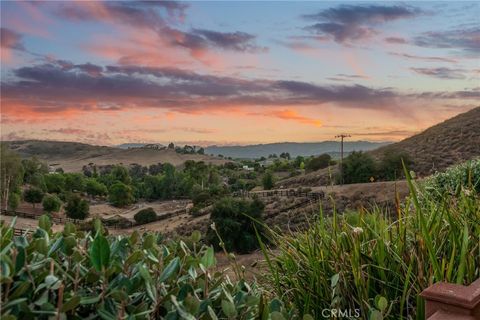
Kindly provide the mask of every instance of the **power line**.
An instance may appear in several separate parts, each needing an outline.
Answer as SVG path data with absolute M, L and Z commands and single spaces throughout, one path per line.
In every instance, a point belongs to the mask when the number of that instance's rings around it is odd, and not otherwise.
M 341 184 L 342 186 L 344 182 L 343 167 L 343 163 L 344 145 L 344 138 L 352 137 L 350 136 L 352 135 L 342 133 L 334 137 L 337 138 L 341 138 L 341 152 L 340 169 L 341 180 Z

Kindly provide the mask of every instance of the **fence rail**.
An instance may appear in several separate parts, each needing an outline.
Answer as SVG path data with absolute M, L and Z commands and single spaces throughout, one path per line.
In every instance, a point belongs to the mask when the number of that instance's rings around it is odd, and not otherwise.
M 252 192 L 248 191 L 242 191 L 234 192 L 232 196 L 239 197 L 247 198 L 258 197 L 272 197 L 276 196 L 295 197 L 304 197 L 312 199 L 322 199 L 325 197 L 325 193 L 322 191 L 313 192 L 311 191 L 300 191 L 289 189 L 279 189 L 281 190 L 276 190 L 256 191 Z
M 139 223 L 128 220 L 115 220 L 101 219 L 103 224 L 108 227 L 114 229 L 127 229 L 163 220 L 186 213 L 186 209 L 182 208 L 182 209 L 175 210 L 158 216 L 156 220 L 146 223 Z M 41 215 L 36 214 L 32 213 L 9 210 L 2 209 L 1 211 L 2 215 L 11 216 L 15 217 L 16 216 L 23 218 L 29 219 L 40 220 Z M 51 217 L 51 221 L 57 224 L 64 224 L 68 222 L 76 224 L 83 221 L 69 218 Z M 20 228 L 14 228 L 20 230 L 25 230 Z

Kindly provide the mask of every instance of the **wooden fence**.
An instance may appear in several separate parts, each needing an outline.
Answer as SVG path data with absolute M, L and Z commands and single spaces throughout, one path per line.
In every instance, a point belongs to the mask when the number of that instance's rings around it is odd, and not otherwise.
M 257 197 L 273 197 L 277 196 L 290 197 L 304 197 L 312 199 L 322 199 L 325 197 L 325 193 L 322 191 L 315 192 L 309 191 L 299 191 L 291 189 L 281 189 L 277 190 L 255 191 L 254 192 L 244 191 L 233 192 L 233 196 L 238 197 L 248 198 Z
M 157 217 L 157 219 L 153 221 L 146 223 L 139 223 L 128 220 L 115 220 L 101 219 L 103 224 L 107 227 L 114 229 L 127 229 L 146 224 L 159 221 L 165 220 L 172 217 L 186 213 L 186 209 L 182 208 L 174 211 L 168 212 Z M 2 215 L 11 216 L 17 216 L 22 218 L 38 220 L 40 219 L 41 215 L 36 214 L 32 213 L 9 210 L 2 209 Z M 64 224 L 68 222 L 78 224 L 83 221 L 69 218 L 51 217 L 51 221 L 57 224 Z M 22 228 L 17 230 L 23 230 Z

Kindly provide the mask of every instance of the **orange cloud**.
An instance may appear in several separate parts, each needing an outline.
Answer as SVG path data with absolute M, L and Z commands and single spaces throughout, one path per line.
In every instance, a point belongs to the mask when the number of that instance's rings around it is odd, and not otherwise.
M 303 124 L 312 125 L 318 127 L 322 126 L 322 122 L 320 120 L 301 115 L 296 111 L 291 109 L 284 109 L 282 110 L 274 110 L 269 112 L 259 113 L 249 113 L 249 115 L 258 115 L 278 118 L 284 120 L 295 121 Z

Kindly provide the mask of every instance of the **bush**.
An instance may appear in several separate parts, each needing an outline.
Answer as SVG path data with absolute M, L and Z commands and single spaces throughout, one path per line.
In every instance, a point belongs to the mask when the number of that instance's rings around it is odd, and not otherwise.
M 269 278 L 275 294 L 282 295 L 284 302 L 291 302 L 302 313 L 311 313 L 315 319 L 322 318 L 322 309 L 331 308 L 346 310 L 359 310 L 363 318 L 369 318 L 369 314 L 381 311 L 385 319 L 413 319 L 424 316 L 423 304 L 417 304 L 419 293 L 435 282 L 448 282 L 467 285 L 480 277 L 478 245 L 480 241 L 480 198 L 472 190 L 468 193 L 463 192 L 459 198 L 447 196 L 439 201 L 429 196 L 421 202 L 417 202 L 418 192 L 411 184 L 411 196 L 399 210 L 400 219 L 393 218 L 379 209 L 340 216 L 335 213 L 333 219 L 320 215 L 307 231 L 275 235 L 273 242 L 277 249 L 267 254 L 271 260 Z M 383 310 L 375 310 L 372 306 L 378 306 L 378 297 L 384 297 Z
M 109 193 L 109 200 L 111 204 L 115 206 L 120 207 L 126 206 L 130 204 L 134 201 L 133 195 L 131 187 L 121 182 L 117 182 L 111 186 Z
M 267 171 L 264 175 L 262 179 L 263 188 L 266 190 L 269 190 L 273 188 L 274 186 L 274 177 L 271 171 Z
M 345 158 L 342 164 L 343 182 L 347 184 L 354 183 L 364 183 L 369 182 L 370 178 L 376 176 L 376 167 L 374 159 L 368 154 L 362 152 L 358 152 L 354 151 L 349 156 Z M 338 178 L 341 180 L 341 177 Z
M 21 195 L 15 192 L 13 192 L 9 194 L 8 201 L 8 209 L 11 210 L 16 210 L 18 207 L 21 201 Z
M 139 211 L 134 215 L 134 220 L 139 224 L 144 224 L 158 220 L 157 219 L 157 215 L 153 208 L 149 207 L 150 208 L 146 208 Z
M 89 213 L 89 205 L 87 201 L 83 199 L 78 195 L 76 194 L 72 194 L 69 198 L 65 207 L 65 212 L 68 217 L 74 219 L 78 219 L 83 220 L 88 217 Z
M 57 212 L 59 211 L 61 206 L 61 202 L 59 198 L 55 195 L 46 195 L 43 199 L 42 204 L 44 211 L 46 211 L 48 213 Z
M 65 178 L 63 174 L 57 173 L 53 174 L 48 174 L 44 176 L 47 192 L 52 193 L 61 193 L 65 188 Z
M 263 216 L 264 205 L 260 200 L 256 199 L 252 201 L 241 200 L 232 198 L 223 198 L 215 203 L 210 218 L 215 226 L 215 230 L 211 229 L 207 231 L 207 239 L 216 249 L 220 249 L 223 244 L 227 251 L 233 251 L 241 253 L 248 253 L 258 248 L 259 244 L 256 236 L 255 227 L 261 235 L 263 232 Z M 219 242 L 218 235 L 221 239 L 222 245 Z
M 102 183 L 98 182 L 95 178 L 89 178 L 87 179 L 86 180 L 85 186 L 85 190 L 89 196 L 106 196 L 108 193 L 107 187 Z
M 24 197 L 25 201 L 31 203 L 33 207 L 34 208 L 35 208 L 35 204 L 40 203 L 41 203 L 44 196 L 44 192 L 40 189 L 36 187 L 30 187 L 24 191 Z
M 316 171 L 321 169 L 326 168 L 329 166 L 331 160 L 331 156 L 328 154 L 323 154 L 319 156 L 309 160 L 305 168 L 306 168 L 307 171 Z
M 379 172 L 380 178 L 391 181 L 404 178 L 404 172 L 403 167 L 404 165 L 408 168 L 412 166 L 413 162 L 410 156 L 406 152 L 398 151 L 388 151 L 383 154 L 383 156 L 379 165 Z
M 473 160 L 469 161 L 462 164 L 450 167 L 444 172 L 435 174 L 424 180 L 422 184 L 421 184 L 427 196 L 433 196 L 440 200 L 446 193 L 452 195 L 458 195 L 463 189 L 472 190 L 480 194 L 480 159 Z
M 75 225 L 67 224 L 62 232 L 52 232 L 49 221 L 42 217 L 34 237 L 14 237 L 13 229 L 2 224 L 0 230 L 2 237 L 2 250 L 1 257 L 3 275 L 1 287 L 2 304 L 1 319 L 35 319 L 39 318 L 80 319 L 244 319 L 293 319 L 293 313 L 276 299 L 268 300 L 256 284 L 245 279 L 238 265 L 233 265 L 234 277 L 228 277 L 227 273 L 217 272 L 216 259 L 212 248 L 200 244 L 201 236 L 198 231 L 184 241 L 163 241 L 160 234 L 146 233 L 141 236 L 136 232 L 129 236 L 106 237 L 100 233 L 92 235 L 77 231 Z

